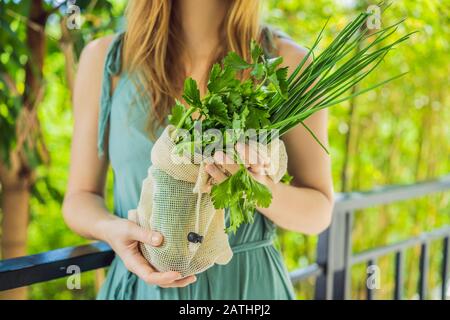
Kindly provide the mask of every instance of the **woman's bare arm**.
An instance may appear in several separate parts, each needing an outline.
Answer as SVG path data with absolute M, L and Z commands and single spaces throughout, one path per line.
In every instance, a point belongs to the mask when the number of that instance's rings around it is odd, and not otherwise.
M 329 156 L 312 137 L 303 126 L 299 125 L 283 136 L 288 156 L 288 172 L 294 178 L 290 186 L 280 183 L 272 185 L 273 201 L 270 207 L 260 211 L 283 228 L 309 234 L 316 234 L 324 230 L 330 223 L 333 204 L 333 190 L 331 172 L 331 162 Z M 287 38 L 278 40 L 279 53 L 284 59 L 284 64 L 289 67 L 291 73 L 308 52 Z M 328 146 L 328 135 L 327 110 L 322 110 L 308 118 L 305 123 L 325 146 Z
M 87 238 L 105 240 L 105 236 L 102 232 L 102 224 L 116 218 L 107 211 L 104 202 L 104 187 L 108 165 L 108 161 L 106 157 L 99 158 L 97 154 L 97 134 L 99 105 L 105 55 L 112 38 L 103 38 L 90 43 L 83 51 L 80 60 L 79 68 L 74 88 L 73 99 L 74 129 L 71 148 L 71 158 L 68 188 L 66 194 L 63 208 L 65 221 L 74 231 Z
M 104 189 L 108 164 L 106 155 L 99 159 L 97 151 L 97 137 L 99 105 L 104 65 L 106 53 L 112 38 L 106 37 L 90 43 L 83 51 L 81 57 L 73 95 L 74 109 L 74 130 L 71 153 L 71 162 L 68 187 L 63 206 L 64 218 L 69 227 L 84 237 L 101 240 L 107 242 L 122 260 L 127 268 L 148 283 L 158 285 L 162 287 L 183 287 L 195 281 L 195 275 L 181 279 L 179 272 L 157 272 L 145 259 L 140 252 L 138 246 L 139 242 L 147 243 L 155 246 L 162 244 L 163 238 L 161 234 L 143 229 L 133 222 L 110 214 L 104 204 Z
M 256 179 L 265 184 L 271 189 L 273 199 L 269 208 L 259 208 L 258 210 L 282 228 L 307 234 L 317 234 L 324 230 L 330 223 L 333 204 L 333 191 L 330 158 L 303 126 L 299 125 L 287 133 L 283 137 L 288 155 L 288 172 L 294 179 L 290 186 L 280 183 L 275 184 L 267 176 L 256 173 L 260 170 L 257 165 L 249 163 L 251 172 Z M 280 39 L 278 45 L 279 53 L 284 59 L 284 65 L 289 67 L 291 73 L 306 54 L 306 50 L 287 39 Z M 304 122 L 315 134 L 324 145 L 328 147 L 327 122 L 327 111 L 322 109 Z M 215 181 L 219 182 L 227 177 L 214 165 L 210 165 L 206 168 Z M 224 165 L 223 155 L 219 155 L 215 160 L 231 173 L 238 170 L 238 165 Z M 249 152 L 246 145 L 241 152 L 241 157 L 245 158 L 245 153 Z

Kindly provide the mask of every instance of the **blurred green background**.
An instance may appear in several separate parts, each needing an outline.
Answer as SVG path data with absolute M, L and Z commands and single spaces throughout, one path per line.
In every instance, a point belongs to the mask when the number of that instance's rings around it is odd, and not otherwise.
M 32 254 L 66 246 L 87 243 L 67 228 L 62 220 L 61 205 L 67 181 L 72 124 L 71 90 L 78 57 L 83 47 L 92 39 L 119 31 L 123 23 L 122 14 L 127 1 L 75 1 L 80 8 L 83 22 L 80 30 L 67 30 L 66 8 L 61 1 L 20 1 L 2 0 L 0 6 L 0 167 L 0 195 L 4 212 L 7 201 L 9 177 L 7 167 L 12 165 L 24 184 L 21 197 L 26 205 L 24 216 L 29 216 L 28 227 L 21 231 L 27 233 L 26 254 Z M 407 20 L 399 27 L 399 35 L 418 29 L 417 34 L 387 57 L 385 63 L 361 85 L 366 86 L 409 70 L 409 75 L 382 88 L 333 108 L 330 115 L 329 130 L 335 191 L 369 190 L 381 185 L 411 183 L 443 176 L 450 172 L 450 140 L 449 77 L 450 1 L 423 1 L 396 0 L 382 17 L 382 25 L 389 25 L 403 18 Z M 450 223 L 450 194 L 448 192 L 394 205 L 357 212 L 353 232 L 354 248 L 356 252 L 378 245 L 385 245 Z M 326 45 L 337 32 L 359 12 L 375 2 L 352 0 L 262 0 L 264 4 L 264 21 L 284 31 L 305 47 L 310 46 L 328 18 L 329 20 L 322 46 Z M 28 290 L 29 299 L 93 299 L 102 277 L 102 272 L 82 273 L 81 290 L 68 290 L 64 279 L 33 285 Z M 290 232 L 279 231 L 279 244 L 289 270 L 305 266 L 315 261 L 317 237 L 309 237 Z M 417 287 L 419 247 L 408 251 L 406 262 L 405 292 L 406 298 L 414 299 Z M 382 272 L 381 288 L 377 294 L 377 298 L 390 298 L 393 288 L 393 257 L 385 257 L 378 262 Z M 355 266 L 352 271 L 353 298 L 363 298 L 365 294 L 364 282 L 365 266 Z M 431 289 L 439 284 L 440 246 L 431 247 L 430 278 Z M 307 281 L 297 286 L 298 299 L 309 299 L 313 297 L 313 281 Z M 110 173 L 108 180 L 108 202 L 111 206 L 111 189 L 112 177 Z M 5 229 L 5 213 L 0 210 L 0 218 Z M 40 41 L 27 41 L 27 34 Z M 42 65 L 42 70 L 29 70 Z M 5 246 L 11 244 L 2 242 L 4 256 Z M 30 73 L 37 75 L 30 81 Z M 6 230 L 1 233 L 5 239 Z M 21 252 L 19 247 L 14 252 Z

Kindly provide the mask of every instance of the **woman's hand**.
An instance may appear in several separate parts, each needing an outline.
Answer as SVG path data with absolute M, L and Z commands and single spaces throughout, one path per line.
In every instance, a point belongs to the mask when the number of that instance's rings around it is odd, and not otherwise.
M 195 275 L 182 278 L 180 273 L 172 271 L 168 272 L 159 272 L 155 270 L 143 256 L 139 249 L 139 242 L 149 244 L 156 247 L 162 244 L 164 240 L 162 235 L 158 232 L 146 230 L 135 223 L 125 219 L 115 218 L 105 223 L 103 227 L 105 240 L 122 260 L 129 271 L 134 273 L 148 284 L 157 285 L 164 288 L 173 287 L 184 287 L 196 281 Z
M 247 144 L 237 143 L 235 148 L 237 152 L 247 169 L 256 180 L 268 187 L 272 190 L 275 184 L 266 172 L 270 165 L 270 159 L 265 155 L 257 151 L 257 148 Z M 212 177 L 215 183 L 221 183 L 230 175 L 232 175 L 238 171 L 240 167 L 230 156 L 221 151 L 217 151 L 214 155 L 214 164 L 207 164 L 205 167 L 206 172 Z

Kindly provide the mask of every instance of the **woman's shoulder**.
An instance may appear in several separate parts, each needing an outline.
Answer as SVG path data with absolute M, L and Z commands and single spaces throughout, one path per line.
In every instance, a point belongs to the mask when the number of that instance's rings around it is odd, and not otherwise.
M 84 48 L 81 53 L 78 66 L 78 77 L 88 79 L 91 86 L 100 88 L 103 80 L 104 70 L 107 56 L 112 44 L 116 38 L 118 34 L 113 34 L 98 38 L 88 43 Z M 114 88 L 118 80 L 118 76 L 114 74 L 111 77 L 112 88 Z
M 289 67 L 289 71 L 293 71 L 309 52 L 306 48 L 295 42 L 292 38 L 284 37 L 276 37 L 275 42 L 276 48 L 277 46 L 278 55 L 283 57 L 283 65 Z M 312 58 L 308 57 L 307 63 L 305 63 L 305 67 L 312 62 Z
M 111 44 L 115 38 L 115 35 L 108 35 L 96 39 L 91 41 L 86 45 L 82 51 L 80 58 L 80 63 L 84 62 L 89 63 L 103 65 L 102 63 L 98 63 L 104 61 L 107 54 L 109 48 Z

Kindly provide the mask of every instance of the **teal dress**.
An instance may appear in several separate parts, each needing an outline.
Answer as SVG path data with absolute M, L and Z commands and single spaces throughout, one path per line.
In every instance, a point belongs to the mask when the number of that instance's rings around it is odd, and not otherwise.
M 241 226 L 235 234 L 230 235 L 229 241 L 234 254 L 232 260 L 226 265 L 216 265 L 202 273 L 198 274 L 196 282 L 184 288 L 164 288 L 146 283 L 126 269 L 120 258 L 116 256 L 109 268 L 106 279 L 99 292 L 97 299 L 260 299 L 294 299 L 294 291 L 281 255 L 273 245 L 275 234 L 275 225 L 264 216 L 257 212 L 254 223 Z M 118 34 L 111 43 L 105 62 L 99 119 L 98 149 L 100 154 L 107 153 L 114 173 L 114 214 L 126 219 L 128 210 L 136 208 L 139 200 L 141 185 L 147 174 L 147 169 L 151 165 L 150 154 L 153 144 L 145 130 L 149 111 L 148 104 L 136 102 L 138 93 L 135 86 L 126 73 L 120 71 L 123 34 Z M 110 79 L 114 75 L 120 75 L 119 80 L 112 95 Z M 108 138 L 108 150 L 103 149 Z

